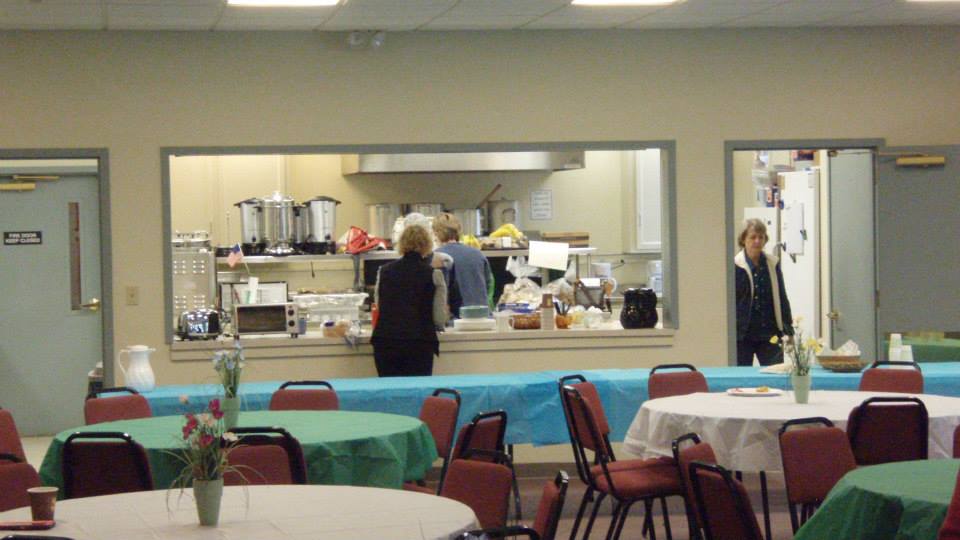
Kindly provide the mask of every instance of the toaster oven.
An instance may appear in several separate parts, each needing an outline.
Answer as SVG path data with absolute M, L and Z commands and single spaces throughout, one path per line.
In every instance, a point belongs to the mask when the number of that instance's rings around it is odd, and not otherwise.
M 234 331 L 236 335 L 249 334 L 288 334 L 292 337 L 297 337 L 299 333 L 298 321 L 299 317 L 299 311 L 297 305 L 292 303 L 275 303 L 273 304 L 238 304 L 234 306 L 234 316 L 233 321 Z

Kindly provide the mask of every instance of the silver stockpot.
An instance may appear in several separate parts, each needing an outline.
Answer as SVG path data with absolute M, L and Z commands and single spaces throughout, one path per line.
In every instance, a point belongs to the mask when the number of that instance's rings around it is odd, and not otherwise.
M 241 241 L 245 244 L 256 244 L 263 241 L 263 213 L 262 200 L 257 198 L 252 198 L 233 204 L 240 209 L 241 237 Z
M 288 255 L 294 252 L 292 245 L 295 235 L 294 208 L 296 204 L 293 198 L 274 192 L 274 194 L 262 200 L 263 214 L 263 239 L 267 245 L 265 252 L 270 255 Z
M 367 205 L 368 219 L 368 226 L 367 230 L 368 234 L 384 239 L 390 239 L 392 235 L 394 225 L 397 219 L 403 216 L 400 203 L 377 203 Z

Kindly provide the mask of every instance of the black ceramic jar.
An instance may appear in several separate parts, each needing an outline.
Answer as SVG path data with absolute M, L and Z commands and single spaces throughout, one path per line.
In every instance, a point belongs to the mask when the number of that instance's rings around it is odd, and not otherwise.
M 647 328 L 652 328 L 658 323 L 658 316 L 656 310 L 657 299 L 656 295 L 652 289 L 643 289 L 629 288 L 624 291 L 624 302 L 620 317 L 622 327 L 626 329 Z

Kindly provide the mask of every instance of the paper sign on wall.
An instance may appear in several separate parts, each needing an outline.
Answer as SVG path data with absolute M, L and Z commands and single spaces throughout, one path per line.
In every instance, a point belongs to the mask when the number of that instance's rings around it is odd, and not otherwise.
M 781 226 L 784 244 L 788 254 L 797 255 L 804 255 L 804 205 L 800 202 L 793 202 L 784 208 L 781 214 Z
M 548 220 L 552 219 L 553 210 L 552 199 L 552 190 L 546 189 L 541 190 L 535 190 L 531 191 L 531 199 L 530 206 L 531 220 Z
M 569 244 L 560 242 L 529 241 L 529 253 L 528 264 L 534 266 L 558 270 L 566 270 L 568 261 L 569 251 Z

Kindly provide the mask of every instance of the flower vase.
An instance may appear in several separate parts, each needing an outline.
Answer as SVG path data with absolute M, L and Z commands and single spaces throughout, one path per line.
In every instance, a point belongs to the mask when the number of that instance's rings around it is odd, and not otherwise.
M 221 407 L 223 414 L 224 429 L 230 430 L 237 426 L 240 412 L 240 399 L 239 395 L 234 397 L 226 397 L 222 398 Z
M 218 524 L 223 488 L 223 477 L 211 480 L 205 480 L 193 479 L 193 490 L 196 503 L 199 522 L 201 526 L 215 526 Z
M 811 377 L 809 374 L 803 375 L 791 374 L 791 383 L 796 403 L 803 404 L 808 403 L 811 384 Z

